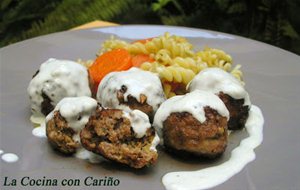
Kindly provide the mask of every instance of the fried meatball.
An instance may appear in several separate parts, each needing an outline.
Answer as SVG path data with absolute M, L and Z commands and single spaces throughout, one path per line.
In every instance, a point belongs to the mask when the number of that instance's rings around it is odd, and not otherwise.
M 197 156 L 212 158 L 219 156 L 224 152 L 227 145 L 227 124 L 229 117 L 229 113 L 226 107 L 220 98 L 211 92 L 196 90 L 181 96 L 175 96 L 165 101 L 160 107 L 156 113 L 153 124 L 163 139 L 163 143 L 166 149 L 179 154 L 185 153 Z
M 230 118 L 228 122 L 228 129 L 232 130 L 236 130 L 244 128 L 246 122 L 249 114 L 249 111 L 250 107 L 246 105 L 245 107 L 244 103 L 244 99 L 235 99 L 228 95 L 223 93 L 224 92 L 220 92 L 218 95 L 219 97 L 224 103 L 229 111 L 230 115 Z
M 96 100 L 89 97 L 68 97 L 70 98 L 65 98 L 60 101 L 55 108 L 46 118 L 46 134 L 48 138 L 49 143 L 51 144 L 53 148 L 61 152 L 66 154 L 70 154 L 75 153 L 77 149 L 81 147 L 80 143 L 79 134 L 80 131 L 85 125 L 88 121 L 90 116 L 95 112 L 96 108 L 101 109 L 101 107 L 97 104 Z
M 244 128 L 246 121 L 248 117 L 251 104 L 248 94 L 241 82 L 237 80 L 234 76 L 227 72 L 221 69 L 217 68 L 208 68 L 203 70 L 198 74 L 194 78 L 188 86 L 188 90 L 192 92 L 194 90 L 202 90 L 209 91 L 219 96 L 220 98 L 225 104 L 230 113 L 230 119 L 228 123 L 228 129 L 233 130 L 240 129 Z
M 43 116 L 47 116 L 54 108 L 54 104 L 53 106 L 52 101 L 49 97 L 45 92 L 42 92 L 41 96 L 42 96 L 43 101 L 41 103 L 41 113 L 45 115 Z
M 158 143 L 155 131 L 151 126 L 149 122 L 148 116 L 139 110 L 135 110 L 129 113 L 116 109 L 103 109 L 101 110 L 97 110 L 95 115 L 92 116 L 89 121 L 81 132 L 80 137 L 83 147 L 110 160 L 127 165 L 134 168 L 141 168 L 155 163 L 157 159 L 158 155 L 155 147 Z
M 193 115 L 187 112 L 173 113 L 164 121 L 163 135 L 164 143 L 165 147 L 173 152 L 193 154 L 199 156 L 212 158 L 216 157 L 220 155 L 224 152 L 227 145 L 227 118 L 223 117 L 214 110 L 209 107 L 204 107 L 206 120 L 204 123 L 199 122 Z
M 31 101 L 31 109 L 34 115 L 38 115 L 42 114 L 46 116 L 48 114 L 52 111 L 59 101 L 65 97 L 91 96 L 91 91 L 89 85 L 89 78 L 87 69 L 83 66 L 75 62 L 66 60 L 59 60 L 51 58 L 42 64 L 30 82 L 27 90 Z
M 138 101 L 135 97 L 131 96 L 133 95 L 128 95 L 127 97 L 127 101 L 125 100 L 124 95 L 126 93 L 127 89 L 127 87 L 123 85 L 120 90 L 117 91 L 117 98 L 120 104 L 123 105 L 128 106 L 131 110 L 135 110 L 136 109 L 141 111 L 148 115 L 149 118 L 153 119 L 154 115 L 154 111 L 152 106 L 150 106 L 147 102 L 147 96 L 143 94 L 140 94 L 139 99 Z
M 60 115 L 59 111 L 55 111 L 53 115 L 53 118 L 49 120 L 46 124 L 46 134 L 49 142 L 53 148 L 63 153 L 67 154 L 71 154 L 76 152 L 77 148 L 80 148 L 80 143 L 72 138 L 76 134 L 75 130 L 68 126 L 68 124 L 66 120 Z
M 113 72 L 105 76 L 101 81 L 98 88 L 97 95 L 97 100 L 105 107 L 124 110 L 128 112 L 132 110 L 137 109 L 145 113 L 149 116 L 150 120 L 152 120 L 155 113 L 158 108 L 163 101 L 165 101 L 165 97 L 160 79 L 156 74 L 136 68 L 133 68 L 127 71 Z

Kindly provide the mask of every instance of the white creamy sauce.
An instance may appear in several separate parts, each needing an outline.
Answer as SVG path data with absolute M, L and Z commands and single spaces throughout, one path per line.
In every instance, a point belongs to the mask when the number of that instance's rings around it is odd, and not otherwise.
M 40 125 L 45 122 L 45 116 L 42 114 L 33 113 L 30 118 L 30 121 L 34 124 Z
M 19 158 L 16 154 L 12 153 L 6 153 L 2 150 L 0 150 L 1 159 L 6 162 L 9 163 L 17 162 L 19 159 Z
M 157 133 L 155 133 L 155 136 L 153 140 L 152 141 L 151 145 L 150 150 L 157 152 L 157 149 L 156 148 L 159 143 L 160 143 L 160 139 Z
M 54 113 L 55 111 L 59 111 L 62 117 L 64 117 L 68 123 L 69 128 L 70 127 L 77 133 L 85 126 L 89 119 L 89 118 L 96 109 L 97 107 L 97 102 L 95 99 L 88 97 L 83 96 L 81 97 L 70 97 L 64 98 L 58 103 L 53 111 L 47 115 L 46 120 L 47 121 L 48 121 L 53 118 Z
M 188 112 L 192 114 L 196 119 L 202 123 L 206 120 L 205 114 L 204 107 L 208 106 L 213 109 L 217 111 L 220 115 L 225 117 L 229 120 L 229 113 L 224 103 L 217 96 L 210 92 L 198 90 L 194 90 L 194 91 L 181 96 L 175 96 L 171 98 L 162 103 L 162 104 L 157 111 L 155 115 L 153 124 L 161 138 L 162 134 L 163 123 L 171 113 L 180 112 Z
M 144 113 L 139 110 L 134 110 L 130 112 L 123 111 L 123 116 L 129 119 L 136 138 L 141 138 L 146 135 L 146 132 L 151 126 L 149 119 L 149 117 Z M 160 140 L 160 139 L 156 132 L 155 131 L 155 135 L 151 143 L 150 150 L 157 152 L 156 147 L 159 144 Z
M 233 76 L 229 73 L 221 69 L 217 68 L 208 68 L 203 70 L 195 76 L 193 80 L 189 83 L 188 88 L 189 91 L 193 91 L 197 89 L 202 90 L 209 91 L 215 94 L 222 92 L 230 96 L 235 99 L 244 99 L 244 105 L 251 105 L 250 99 L 248 94 L 244 88 L 240 81 L 239 81 Z
M 10 163 L 17 162 L 19 158 L 16 154 L 10 153 L 4 153 L 1 157 L 3 161 Z
M 44 138 L 48 137 L 46 135 L 46 126 L 45 122 L 41 124 L 39 125 L 41 126 L 36 127 L 32 130 L 32 134 L 37 137 Z
M 138 110 L 134 110 L 129 112 L 123 111 L 123 116 L 129 119 L 131 124 L 131 126 L 134 132 L 136 137 L 139 138 L 143 138 L 141 137 L 145 136 L 147 129 L 149 129 L 151 126 L 149 119 L 149 117 L 144 113 Z
M 84 149 L 85 148 L 79 147 L 74 155 L 77 158 L 89 161 L 89 162 L 94 164 L 95 163 L 100 163 L 103 159 L 102 157 L 89 151 Z M 46 138 L 46 133 L 45 124 L 41 124 L 41 126 L 39 127 L 34 128 L 32 132 L 33 135 L 40 138 Z M 80 140 L 79 133 L 78 133 L 74 135 L 73 138 L 75 141 L 80 142 Z
M 229 160 L 217 166 L 206 168 L 201 170 L 193 171 L 188 171 L 174 172 L 168 173 L 163 177 L 162 181 L 167 190 L 199 190 L 204 189 L 211 188 L 220 184 L 223 183 L 234 175 L 241 171 L 247 164 L 255 159 L 255 154 L 254 149 L 262 143 L 263 137 L 263 127 L 264 119 L 260 109 L 256 106 L 253 105 L 250 110 L 248 119 L 245 126 L 249 136 L 241 141 L 240 145 L 231 152 L 231 156 Z
M 32 114 L 30 118 L 30 121 L 35 125 L 37 125 L 37 127 L 34 127 L 32 131 L 32 134 L 37 137 L 42 138 L 46 138 L 46 122 L 45 124 L 46 119 L 44 115 L 40 114 Z
M 62 99 L 65 97 L 91 96 L 91 92 L 89 87 L 88 74 L 87 69 L 83 66 L 75 62 L 66 60 L 59 60 L 51 58 L 40 66 L 38 74 L 30 81 L 29 85 L 27 90 L 30 97 L 31 103 L 32 112 L 37 114 L 41 114 L 41 104 L 43 100 L 42 93 L 46 94 L 51 100 L 51 104 L 54 106 Z
M 100 156 L 96 154 L 94 154 L 94 153 L 84 149 L 85 148 L 79 148 L 76 152 L 74 156 L 77 158 L 85 160 L 87 160 L 91 163 L 99 163 L 103 161 L 104 159 Z
M 113 72 L 109 74 L 104 77 L 99 85 L 97 95 L 97 99 L 101 104 L 102 106 L 112 108 L 117 108 L 125 110 L 130 112 L 130 108 L 128 106 L 120 104 L 117 98 L 117 91 L 121 89 L 123 85 L 126 86 L 127 90 L 124 94 L 124 100 L 127 101 L 129 95 L 133 96 L 138 102 L 140 99 L 140 95 L 143 94 L 147 97 L 147 104 L 153 107 L 154 113 L 158 109 L 159 105 L 166 100 L 163 90 L 161 82 L 159 78 L 156 74 L 136 68 L 131 68 L 130 70 L 126 71 L 117 72 Z
M 73 140 L 78 142 L 82 142 L 80 140 L 80 131 L 78 132 L 77 133 L 73 135 Z

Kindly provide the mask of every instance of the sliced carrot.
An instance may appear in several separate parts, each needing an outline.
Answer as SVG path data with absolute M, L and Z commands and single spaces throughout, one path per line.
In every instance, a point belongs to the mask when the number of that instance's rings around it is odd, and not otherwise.
M 89 68 L 89 73 L 94 82 L 95 88 L 96 90 L 100 82 L 104 77 L 106 75 L 111 72 L 115 71 L 119 71 L 128 70 L 132 65 L 131 60 L 131 56 L 127 50 L 123 49 L 116 49 L 104 53 L 104 54 L 100 55 Z
M 148 55 L 146 54 L 139 54 L 134 56 L 133 56 L 131 61 L 133 66 L 136 67 L 140 67 L 141 64 L 145 62 L 152 62 L 155 60 Z
M 131 43 L 135 43 L 139 42 L 143 44 L 147 43 L 147 42 L 152 40 L 154 37 L 145 39 L 137 40 Z

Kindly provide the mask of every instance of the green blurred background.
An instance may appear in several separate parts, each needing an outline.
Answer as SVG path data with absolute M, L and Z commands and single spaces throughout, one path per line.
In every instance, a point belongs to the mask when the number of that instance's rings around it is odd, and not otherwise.
M 101 20 L 123 24 L 156 24 L 186 26 L 219 31 L 244 36 L 271 44 L 280 47 L 298 54 L 300 54 L 300 0 L 243 0 L 239 1 L 229 0 L 0 0 L 0 47 L 26 39 L 45 34 L 66 30 L 85 23 L 96 20 Z

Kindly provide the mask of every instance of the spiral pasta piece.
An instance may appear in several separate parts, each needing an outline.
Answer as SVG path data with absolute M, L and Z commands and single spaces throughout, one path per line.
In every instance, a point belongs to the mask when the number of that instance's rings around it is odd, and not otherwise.
M 124 48 L 130 52 L 132 54 L 156 54 L 159 50 L 164 49 L 170 50 L 170 54 L 173 58 L 178 56 L 183 57 L 191 56 L 195 53 L 192 50 L 192 44 L 188 43 L 186 39 L 178 36 L 172 36 L 168 33 L 166 33 L 162 36 L 153 38 L 153 39 L 146 42 L 147 43 L 135 42 L 130 44 L 126 42 L 121 40 L 117 40 L 112 37 L 111 39 L 104 42 L 101 50 L 100 53 L 103 52 L 118 48 Z
M 114 38 L 114 36 L 110 36 L 112 37 L 108 40 L 104 41 L 102 45 L 102 49 L 99 51 L 97 53 L 98 56 L 102 54 L 104 52 L 109 51 L 115 49 L 122 48 L 126 48 L 129 44 L 125 41 L 117 39 Z
M 232 70 L 230 73 L 235 77 L 244 85 L 245 85 L 244 81 L 243 80 L 243 74 L 241 70 L 240 71 L 241 65 L 236 65 Z
M 153 63 L 151 63 L 145 62 L 147 63 L 143 63 L 141 67 L 142 69 L 157 73 L 158 73 L 161 79 L 168 82 L 182 83 L 186 85 L 192 80 L 195 75 L 195 72 L 187 68 L 181 67 L 177 65 L 166 66 L 162 65 L 157 62 Z

